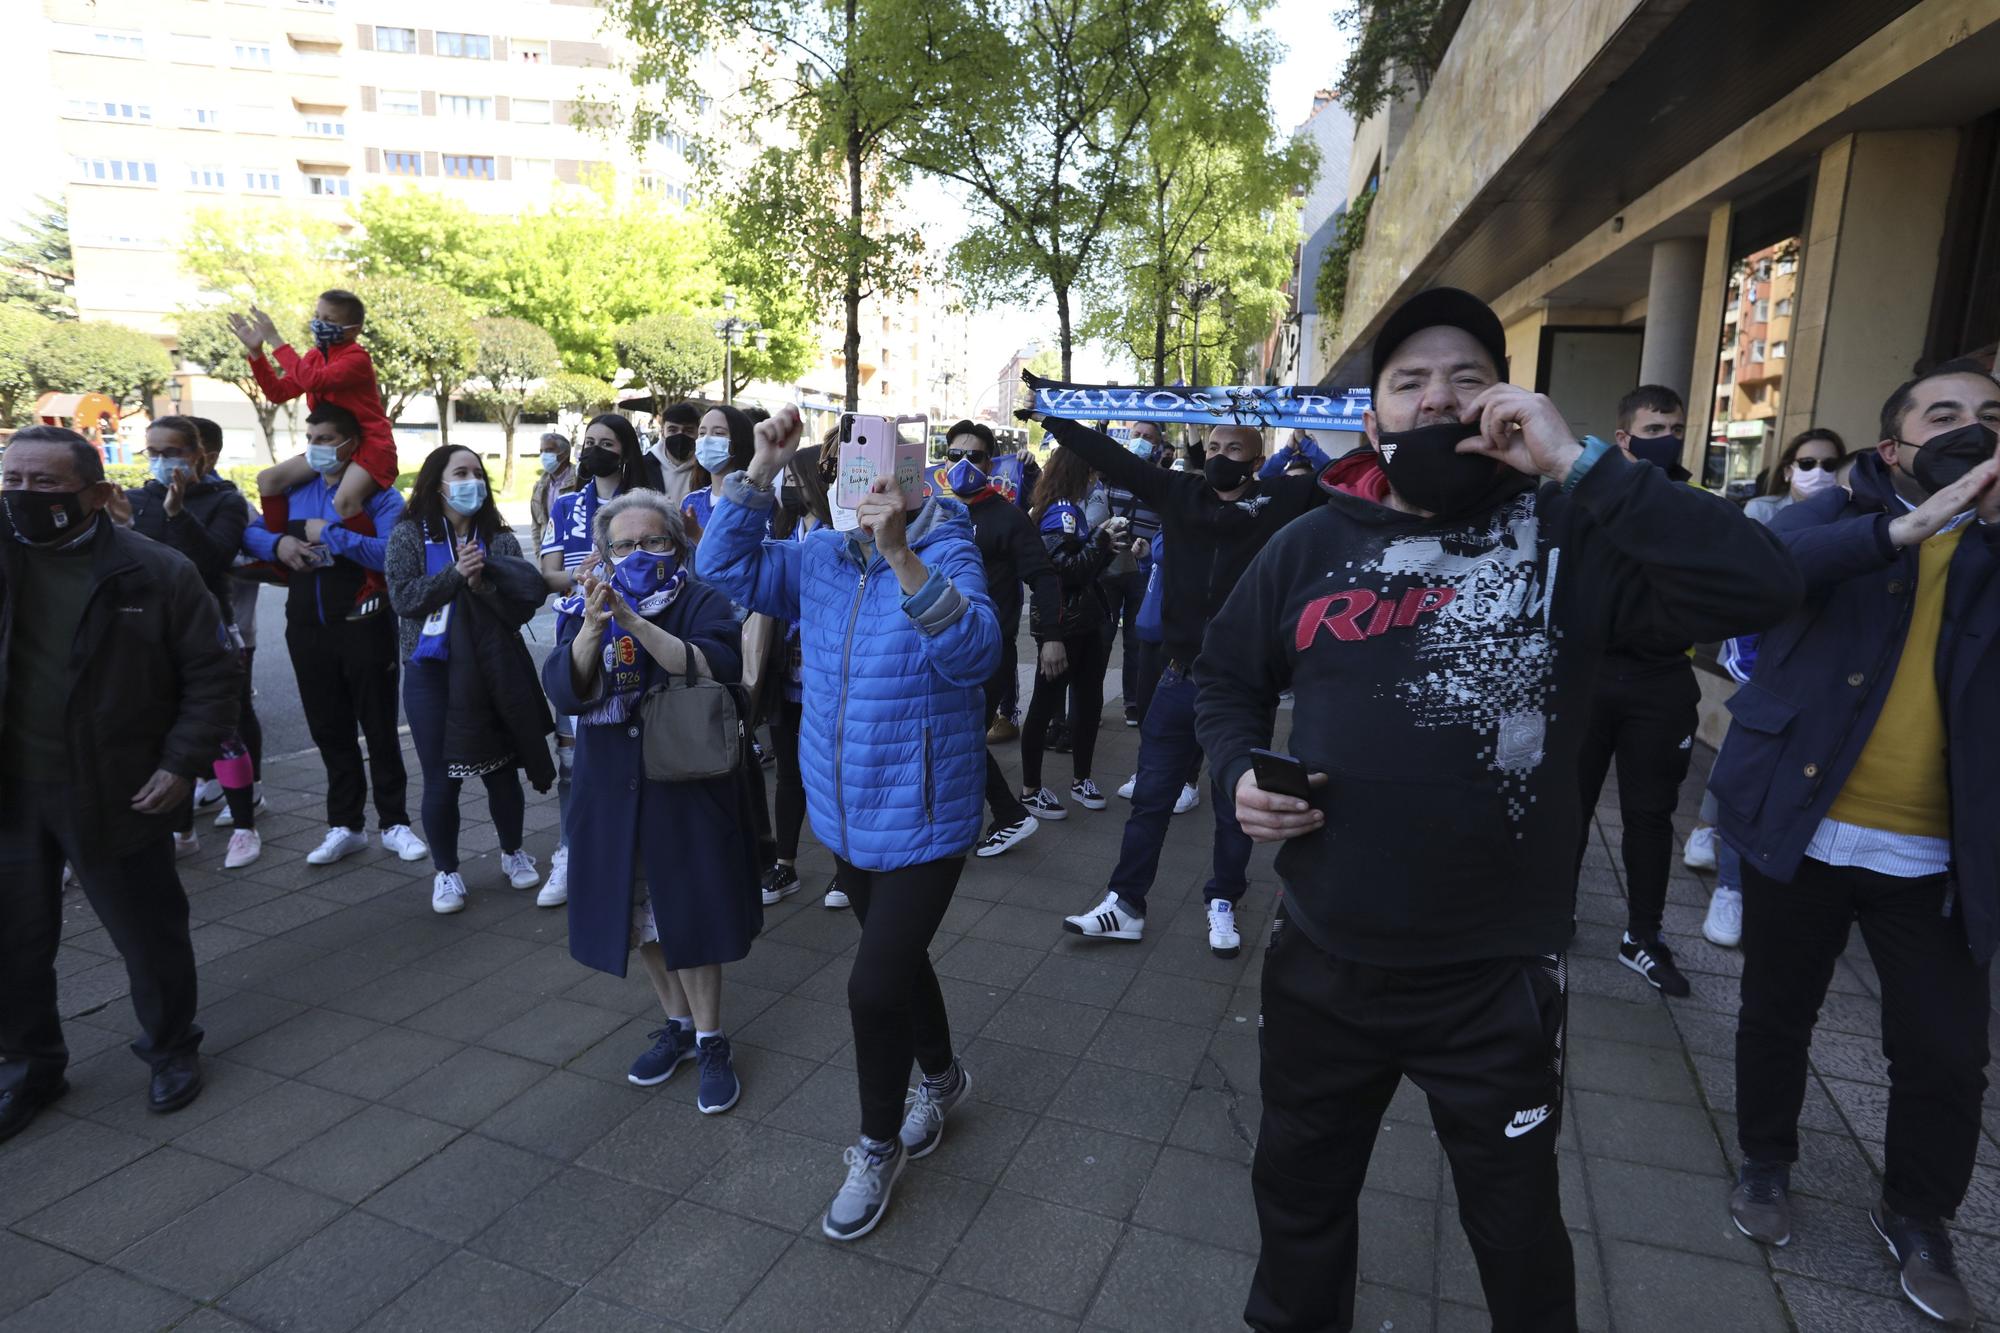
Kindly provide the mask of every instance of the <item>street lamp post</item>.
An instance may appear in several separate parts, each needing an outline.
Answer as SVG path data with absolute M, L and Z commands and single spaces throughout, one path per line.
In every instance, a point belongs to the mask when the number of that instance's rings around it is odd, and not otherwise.
M 733 349 L 749 334 L 754 334 L 757 347 L 761 351 L 768 347 L 769 333 L 753 322 L 742 320 L 735 316 L 736 294 L 731 290 L 726 290 L 723 295 L 725 317 L 716 324 L 717 335 L 725 342 L 725 368 L 724 389 L 725 404 L 733 405 Z
M 1185 299 L 1193 320 L 1193 379 L 1200 383 L 1202 374 L 1200 358 L 1202 349 L 1200 334 L 1201 307 L 1218 291 L 1218 283 L 1201 278 L 1210 251 L 1205 242 L 1195 246 L 1190 255 L 1191 266 L 1196 276 L 1180 283 L 1180 292 Z

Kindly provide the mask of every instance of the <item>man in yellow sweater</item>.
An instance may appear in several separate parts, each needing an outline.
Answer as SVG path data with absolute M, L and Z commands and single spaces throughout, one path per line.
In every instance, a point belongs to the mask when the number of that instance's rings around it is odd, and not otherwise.
M 1946 1226 L 1967 1191 L 1979 1138 L 1988 1049 L 1989 967 L 2000 938 L 2000 670 L 2000 381 L 1975 361 L 1946 363 L 1899 387 L 1883 406 L 1880 445 L 1855 464 L 1850 492 L 1834 489 L 1785 510 L 1772 524 L 1806 577 L 1806 608 L 1764 636 L 1755 673 L 1730 702 L 1734 724 L 1710 781 L 1720 809 L 1719 833 L 1743 856 L 1743 981 L 1736 1044 L 1738 1130 L 1744 1161 L 1729 1207 L 1736 1226 L 1757 1241 L 1782 1246 L 1792 1239 L 1788 1189 L 1814 1024 L 1851 925 L 1858 922 L 1880 981 L 1889 1085 L 1882 1197 L 1870 1217 L 1899 1269 L 1903 1293 L 1926 1314 L 1957 1327 L 1976 1321 Z

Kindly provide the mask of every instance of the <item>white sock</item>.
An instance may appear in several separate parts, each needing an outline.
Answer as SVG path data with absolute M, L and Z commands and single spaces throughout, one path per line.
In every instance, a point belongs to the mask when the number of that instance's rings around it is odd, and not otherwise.
M 690 1016 L 670 1016 L 669 1021 L 677 1025 L 681 1030 L 690 1032 L 694 1030 L 694 1019 Z
M 696 1035 L 698 1044 L 723 1036 L 721 1030 L 709 1031 L 703 1031 L 697 1030 Z

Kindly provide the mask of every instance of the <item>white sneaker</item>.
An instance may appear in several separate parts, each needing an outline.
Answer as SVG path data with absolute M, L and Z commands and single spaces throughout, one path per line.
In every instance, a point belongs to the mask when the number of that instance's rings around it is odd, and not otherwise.
M 501 867 L 508 878 L 511 886 L 516 889 L 535 888 L 542 880 L 534 858 L 524 849 L 511 852 L 502 852 Z
M 1086 913 L 1064 918 L 1064 930 L 1092 938 L 1138 941 L 1143 938 L 1144 918 L 1131 915 L 1121 906 L 1115 892 L 1108 892 L 1100 904 Z
M 1717 865 L 1715 847 L 1717 834 L 1713 826 L 1702 826 L 1692 831 L 1685 844 L 1682 863 L 1690 869 L 1703 870 L 1714 870 Z
M 466 905 L 467 891 L 461 875 L 456 872 L 439 872 L 434 877 L 432 905 L 436 914 L 453 914 L 462 911 Z
M 1019 798 L 1031 817 L 1044 821 L 1060 821 L 1067 818 L 1068 811 L 1060 799 L 1049 788 L 1043 787 L 1031 793 L 1025 793 Z
M 1212 953 L 1219 958 L 1233 958 L 1240 952 L 1240 937 L 1234 918 L 1233 905 L 1226 900 L 1214 899 L 1207 903 L 1208 937 Z
M 830 887 L 825 894 L 822 901 L 823 908 L 830 910 L 844 910 L 850 907 L 850 899 L 845 892 L 836 887 Z
M 229 828 L 234 826 L 233 813 L 226 802 L 213 820 L 215 828 Z M 267 809 L 268 803 L 262 792 L 261 781 L 254 787 L 254 813 L 261 814 Z
M 1136 772 L 1123 784 L 1116 791 L 1117 796 L 1128 801 L 1132 799 L 1136 788 L 1137 777 Z
M 380 836 L 382 847 L 395 853 L 405 862 L 415 862 L 429 855 L 427 845 L 406 825 L 397 825 L 382 829 Z
M 306 857 L 307 864 L 328 865 L 350 855 L 363 851 L 367 846 L 367 839 L 363 832 L 336 826 L 330 828 L 323 842 Z
M 567 888 L 568 848 L 560 845 L 553 855 L 548 876 L 537 896 L 536 905 L 542 908 L 553 908 L 566 904 L 568 896 Z
M 1742 895 L 1740 890 L 1718 886 L 1714 891 L 1703 925 L 1703 935 L 1710 942 L 1720 947 L 1735 948 L 1740 944 L 1742 929 Z
M 193 794 L 193 802 L 196 809 L 204 810 L 223 800 L 223 789 L 218 779 L 211 778 L 197 780 Z
M 224 863 L 224 869 L 241 868 L 259 859 L 261 852 L 261 838 L 255 830 L 237 830 L 231 834 Z
M 988 858 L 1000 855 L 1033 835 L 1041 825 L 1034 815 L 1029 814 L 1019 821 L 1005 826 L 995 825 L 984 840 L 975 848 L 975 857 Z
M 191 831 L 185 834 L 177 832 L 173 834 L 175 859 L 182 859 L 196 854 L 201 846 L 198 832 Z
M 1199 803 L 1200 796 L 1198 786 L 1194 784 L 1186 784 L 1174 806 L 1173 813 L 1179 815 L 1194 809 Z

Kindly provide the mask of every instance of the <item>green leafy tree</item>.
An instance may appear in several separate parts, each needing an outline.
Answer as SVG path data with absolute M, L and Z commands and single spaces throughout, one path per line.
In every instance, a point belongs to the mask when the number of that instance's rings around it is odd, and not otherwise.
M 356 273 L 364 278 L 404 277 L 445 287 L 459 294 L 475 309 L 484 310 L 492 301 L 496 243 L 506 228 L 503 221 L 477 214 L 458 199 L 409 187 L 399 190 L 385 187 L 367 191 L 353 207 L 353 216 L 361 231 L 348 241 L 348 255 Z
M 727 396 L 732 400 L 754 381 L 781 382 L 794 380 L 817 360 L 820 348 L 816 315 L 819 305 L 811 297 L 805 283 L 778 247 L 749 243 L 725 227 L 719 228 L 718 269 L 727 289 L 739 298 L 735 316 L 757 326 L 763 345 L 754 336 L 736 349 Z
M 38 390 L 68 393 L 102 392 L 122 407 L 132 404 L 149 408 L 174 374 L 174 366 L 165 348 L 152 337 L 121 325 L 100 321 L 64 321 L 53 323 L 33 345 L 26 362 Z
M 1358 122 L 1368 119 L 1385 104 L 1406 93 L 1425 94 L 1451 35 L 1439 22 L 1448 9 L 1461 14 L 1465 6 L 1449 0 L 1345 0 L 1335 12 L 1335 24 L 1350 38 L 1349 54 L 1339 76 L 1340 100 Z
M 17 425 L 18 415 L 32 403 L 36 387 L 33 365 L 34 350 L 44 335 L 53 325 L 50 319 L 14 305 L 0 304 L 0 425 Z
M 230 385 L 246 396 L 253 410 L 263 441 L 267 462 L 276 462 L 275 421 L 280 406 L 267 397 L 255 379 L 241 343 L 228 326 L 229 311 L 219 308 L 184 310 L 176 318 L 180 359 L 201 367 L 208 378 Z
M 691 397 L 704 386 L 720 378 L 724 368 L 723 349 L 710 320 L 688 315 L 657 315 L 619 326 L 613 333 L 620 361 L 651 394 L 656 418 L 671 403 Z
M 182 265 L 204 292 L 223 298 L 240 310 L 254 303 L 269 313 L 286 338 L 303 338 L 318 293 L 345 283 L 339 227 L 332 220 L 302 210 L 276 206 L 264 208 L 196 210 L 179 251 Z
M 519 418 L 536 386 L 560 368 L 560 357 L 554 341 L 546 332 L 524 321 L 508 317 L 491 317 L 472 321 L 478 347 L 472 378 L 464 395 L 495 415 L 503 430 L 504 449 L 502 491 L 511 489 L 515 462 L 514 438 Z
M 474 370 L 479 343 L 460 297 L 447 289 L 411 279 L 391 277 L 365 281 L 356 288 L 369 310 L 365 335 L 390 420 L 396 420 L 419 393 L 430 393 L 437 401 L 440 444 L 448 443 L 450 397 Z
M 529 394 L 525 410 L 539 414 L 555 415 L 568 412 L 589 416 L 610 410 L 615 404 L 617 392 L 608 382 L 565 371 L 560 371 L 548 377 Z
M 49 319 L 75 319 L 77 314 L 73 293 L 75 274 L 66 202 L 41 195 L 17 227 L 16 235 L 0 245 L 0 305 L 22 308 Z

